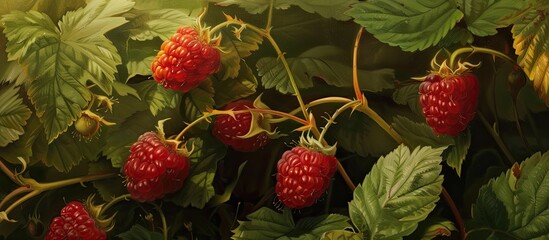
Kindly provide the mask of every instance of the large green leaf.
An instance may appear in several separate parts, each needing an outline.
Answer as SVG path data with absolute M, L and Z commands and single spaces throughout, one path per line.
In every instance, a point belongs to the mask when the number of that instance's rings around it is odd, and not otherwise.
M 304 52 L 295 58 L 287 58 L 289 64 L 298 88 L 303 89 L 313 87 L 314 81 L 322 80 L 328 84 L 339 87 L 353 87 L 352 68 L 352 64 L 343 49 L 333 46 L 318 46 Z M 272 57 L 260 58 L 256 65 L 259 74 L 262 78 L 261 83 L 268 89 L 273 88 L 284 94 L 294 92 L 288 75 L 280 59 Z M 360 69 L 358 71 L 359 80 L 359 84 L 362 90 L 373 92 L 379 92 L 385 89 L 393 89 L 395 77 L 393 69 L 366 70 Z
M 189 12 L 178 9 L 159 9 L 155 10 L 144 10 L 135 12 L 138 16 L 132 20 L 132 28 L 129 29 L 130 35 L 130 39 L 140 41 L 151 40 L 156 37 L 158 37 L 165 41 L 169 39 L 181 26 L 192 25 L 196 22 L 195 18 L 189 16 Z M 161 48 L 159 44 L 157 48 Z
M 185 121 L 189 123 L 199 118 L 206 112 L 208 107 L 212 107 L 215 103 L 213 98 L 215 94 L 211 79 L 208 79 L 200 83 L 199 87 L 196 88 L 190 91 L 185 95 L 183 100 L 184 108 L 183 116 Z M 195 126 L 199 127 L 197 128 L 206 129 L 208 126 L 208 122 L 204 121 Z
M 177 0 L 163 0 L 159 1 L 141 0 L 135 0 L 135 8 L 139 10 L 151 10 L 171 8 L 180 9 L 184 9 L 190 11 L 199 8 L 203 6 L 203 0 L 187 0 L 183 1 Z M 195 13 L 198 14 L 198 11 Z
M 47 15 L 35 11 L 23 12 L 16 12 L 3 16 L 2 23 L 5 27 L 4 32 L 9 41 L 7 45 L 8 60 L 12 61 L 16 60 L 26 68 L 28 76 L 33 80 L 28 90 L 29 95 L 36 109 L 37 114 L 44 123 L 47 138 L 50 143 L 75 120 L 91 98 L 90 92 L 85 86 L 88 80 L 110 95 L 117 65 L 121 63 L 120 57 L 111 41 L 104 36 L 105 33 L 125 23 L 125 18 L 116 16 L 129 10 L 133 5 L 132 1 L 94 0 L 87 3 L 86 7 L 68 13 L 58 22 L 58 29 Z
M 526 1 L 522 0 L 486 0 L 482 1 L 470 0 L 458 0 L 457 3 L 459 7 L 463 12 L 467 28 L 473 34 L 479 36 L 487 36 L 497 34 L 497 28 L 505 27 L 510 23 L 503 21 L 504 18 L 514 14 L 524 7 Z
M 18 93 L 19 92 L 19 88 L 12 85 L 0 89 L 0 102 L 2 103 L 0 106 L 0 147 L 4 147 L 10 143 L 16 140 L 26 131 L 22 128 L 28 123 L 26 121 L 28 120 L 32 113 L 28 107 L 24 104 Z
M 157 83 L 153 80 L 147 80 L 131 86 L 136 89 L 139 95 L 144 101 L 148 104 L 150 112 L 155 116 L 161 111 L 167 108 L 174 108 L 181 99 L 181 95 L 178 91 L 164 88 L 163 86 Z
M 237 77 L 229 79 L 222 81 L 218 79 L 213 81 L 213 88 L 216 89 L 214 97 L 215 103 L 218 106 L 223 106 L 230 102 L 234 101 L 238 99 L 247 97 L 255 93 L 257 88 L 258 82 L 251 68 L 242 60 L 240 71 Z
M 318 239 L 326 232 L 334 230 L 341 230 L 350 227 L 347 217 L 336 214 L 323 215 L 318 217 L 303 218 L 295 224 L 289 209 L 285 209 L 280 213 L 265 207 L 263 207 L 247 216 L 248 221 L 239 221 L 239 225 L 233 232 L 232 239 L 239 240 L 248 240 L 297 239 Z
M 286 9 L 293 5 L 297 6 L 310 13 L 317 13 L 323 17 L 332 18 L 339 20 L 347 20 L 350 18 L 343 13 L 348 10 L 352 4 L 359 2 L 356 0 L 317 0 L 313 1 L 307 0 L 279 0 L 274 2 L 274 7 L 278 9 Z M 207 0 L 210 2 L 214 2 L 219 5 L 226 6 L 236 4 L 253 14 L 261 13 L 268 8 L 270 0 L 249 0 L 245 1 L 233 0 Z
M 202 209 L 215 194 L 215 190 L 212 184 L 214 179 L 217 168 L 217 162 L 225 156 L 227 147 L 210 137 L 204 137 L 203 139 L 197 138 L 189 139 L 187 146 L 190 150 L 190 145 L 194 145 L 194 151 L 189 158 L 191 162 L 191 166 L 189 175 L 186 179 L 181 191 L 175 194 L 175 196 L 169 200 L 183 207 L 191 206 Z
M 473 208 L 473 218 L 476 223 L 470 232 L 477 234 L 491 234 L 500 233 L 508 236 L 512 239 L 547 239 L 549 236 L 549 152 L 542 154 L 538 152 L 527 159 L 519 165 L 517 164 L 511 169 L 492 180 L 480 189 L 477 201 Z
M 423 50 L 438 43 L 454 26 L 463 17 L 463 13 L 458 9 L 454 1 L 440 0 L 371 0 L 353 5 L 351 10 L 346 13 L 355 19 L 353 20 L 363 26 L 366 30 L 374 35 L 379 40 L 393 46 L 399 46 L 406 51 L 410 51 Z
M 24 133 L 15 141 L 2 148 L 0 152 L 0 157 L 1 157 L 11 163 L 15 164 L 19 164 L 20 162 L 18 158 L 21 157 L 26 160 L 29 165 L 39 162 L 46 158 L 47 150 L 48 145 L 43 132 L 43 127 L 40 121 L 37 116 L 33 114 L 27 121 L 28 121 L 24 128 Z
M 362 240 L 364 239 L 362 234 L 344 230 L 333 230 L 331 231 L 325 232 L 321 238 L 321 240 Z
M 396 89 L 393 93 L 393 100 L 398 104 L 404 105 L 408 105 L 411 110 L 416 114 L 419 116 L 423 116 L 422 112 L 422 108 L 420 103 L 419 100 L 419 87 L 420 83 L 416 83 L 418 84 L 412 84 L 400 87 Z
M 514 41 L 513 46 L 518 57 L 517 61 L 527 75 L 534 84 L 534 88 L 547 104 L 547 94 L 549 90 L 549 18 L 547 18 L 545 13 L 549 8 L 546 2 L 538 0 L 536 4 L 528 9 L 514 24 L 512 30 Z
M 401 145 L 385 157 L 381 157 L 361 184 L 355 189 L 353 199 L 349 204 L 349 214 L 354 225 L 370 239 L 399 239 L 412 233 L 416 228 L 419 222 L 425 219 L 434 208 L 442 189 L 443 178 L 440 174 L 442 169 L 440 164 L 442 160 L 441 155 L 444 148 L 418 147 L 411 152 L 406 146 Z
M 127 51 L 126 53 L 127 57 L 123 60 L 126 62 L 126 66 L 128 73 L 127 80 L 137 75 L 152 75 L 151 64 L 158 52 L 158 49 L 163 42 L 158 38 L 152 40 L 142 41 L 137 41 L 129 40 L 127 44 Z

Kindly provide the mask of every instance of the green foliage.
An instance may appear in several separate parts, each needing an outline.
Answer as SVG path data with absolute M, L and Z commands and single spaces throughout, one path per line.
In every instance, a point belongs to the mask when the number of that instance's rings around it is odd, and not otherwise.
M 424 240 L 439 239 L 436 237 L 443 236 L 451 236 L 453 231 L 457 231 L 456 226 L 455 228 L 454 223 L 446 219 L 440 218 L 429 218 L 424 221 L 420 222 L 415 232 L 404 239 L 419 239 Z
M 370 239 L 397 239 L 410 234 L 416 229 L 418 222 L 423 221 L 433 209 L 441 191 L 443 178 L 440 174 L 442 169 L 440 164 L 443 148 L 417 147 L 411 153 L 408 147 L 401 145 L 385 157 L 381 157 L 361 184 L 355 189 L 353 199 L 349 204 L 349 214 L 354 225 Z
M 314 1 L 302 0 L 280 0 L 274 2 L 274 7 L 278 9 L 286 9 L 293 5 L 297 6 L 310 13 L 317 13 L 323 17 L 332 18 L 339 20 L 347 20 L 350 18 L 343 13 L 350 8 L 349 7 L 357 2 L 357 0 L 318 0 Z M 226 6 L 236 4 L 243 8 L 250 13 L 255 14 L 260 13 L 268 9 L 270 0 L 251 0 L 247 1 L 229 0 L 207 0 L 210 2 L 214 2 L 219 5 Z
M 28 120 L 32 113 L 28 107 L 24 105 L 22 99 L 18 96 L 19 88 L 15 87 L 12 85 L 0 89 L 0 101 L 3 105 L 0 105 L 0 147 L 4 147 L 10 143 L 16 140 L 25 132 L 23 128 L 27 123 L 27 119 Z
M 539 152 L 527 159 L 519 165 L 515 164 L 511 169 L 492 180 L 480 189 L 476 203 L 473 208 L 473 223 L 469 230 L 470 237 L 483 237 L 488 236 L 494 238 L 499 236 L 505 239 L 544 239 L 549 237 L 549 194 L 548 188 L 549 184 L 549 152 L 542 154 Z
M 454 26 L 463 17 L 463 13 L 459 11 L 453 1 L 441 0 L 428 1 L 424 0 L 413 0 L 409 1 L 395 0 L 374 0 L 363 2 L 353 5 L 351 10 L 346 13 L 355 19 L 353 20 L 361 25 L 368 31 L 381 41 L 393 46 L 400 46 L 403 50 L 408 51 L 423 50 L 438 43 Z
M 237 77 L 224 80 L 217 79 L 213 81 L 213 88 L 223 90 L 221 91 L 217 91 L 214 96 L 215 104 L 220 107 L 230 102 L 243 98 L 247 97 L 255 93 L 257 88 L 258 82 L 250 67 L 243 61 L 239 64 L 241 65 L 240 71 Z
M 212 85 L 212 80 L 208 79 L 200 83 L 198 87 L 190 91 L 185 95 L 183 99 L 184 109 L 183 116 L 185 121 L 189 123 L 197 119 L 202 116 L 204 112 L 206 112 L 208 107 L 211 107 L 215 104 L 214 99 L 215 91 Z M 195 126 L 202 129 L 206 129 L 208 126 L 207 122 L 202 122 Z
M 133 86 L 137 91 L 144 101 L 148 104 L 150 112 L 155 116 L 161 111 L 167 108 L 173 108 L 180 102 L 181 96 L 178 91 L 173 90 L 165 88 L 160 85 L 153 80 L 147 80 L 134 85 Z
M 503 21 L 503 19 L 512 15 L 522 9 L 525 5 L 526 1 L 522 0 L 488 0 L 484 1 L 468 0 L 456 0 L 459 8 L 464 14 L 464 19 L 468 30 L 473 34 L 477 36 L 487 36 L 497 34 L 497 28 L 506 27 L 510 23 Z
M 79 140 L 75 140 L 69 133 L 62 134 L 52 142 L 48 143 L 47 157 L 43 159 L 43 163 L 47 166 L 51 167 L 52 165 L 56 169 L 61 172 L 68 172 L 82 160 L 82 154 L 76 143 Z
M 327 232 L 323 234 L 321 240 L 360 240 L 364 239 L 362 235 L 358 233 L 353 232 L 344 230 L 333 230 Z
M 106 179 L 98 181 L 94 181 L 93 184 L 99 195 L 105 202 L 107 202 L 120 195 L 127 193 L 126 187 L 121 179 L 123 177 L 116 177 L 111 179 Z M 118 171 L 118 169 L 113 167 L 110 161 L 99 160 L 101 161 L 89 163 L 89 174 L 98 174 Z
M 111 41 L 104 36 L 105 33 L 125 23 L 125 18 L 115 16 L 127 11 L 133 6 L 133 2 L 127 1 L 103 1 L 97 0 L 88 2 L 86 7 L 65 14 L 56 27 L 50 17 L 45 14 L 34 11 L 24 12 L 16 12 L 4 15 L 1 21 L 5 27 L 4 33 L 9 41 L 7 45 L 8 60 L 17 61 L 26 67 L 28 76 L 33 79 L 28 90 L 29 95 L 37 111 L 36 112 L 43 122 L 48 142 L 52 142 L 61 133 L 75 120 L 91 98 L 90 93 L 86 86 L 89 80 L 103 91 L 110 95 L 117 65 L 121 63 L 120 57 Z
M 151 40 L 156 37 L 158 37 L 164 41 L 169 39 L 181 26 L 188 25 L 192 25 L 196 22 L 195 18 L 189 16 L 188 12 L 177 9 L 160 9 L 156 10 L 148 10 L 136 11 L 137 17 L 132 21 L 133 27 L 129 31 L 130 35 L 129 36 L 131 40 L 142 41 Z
M 202 209 L 215 194 L 215 190 L 212 184 L 217 168 L 217 162 L 225 156 L 226 152 L 226 147 L 210 137 L 206 137 L 204 138 L 193 138 L 188 140 L 187 145 L 189 149 L 193 149 L 189 146 L 194 146 L 194 150 L 189 158 L 191 162 L 191 166 L 189 174 L 182 188 L 183 189 L 174 195 L 170 200 L 178 205 L 185 207 L 190 206 Z
M 39 119 L 33 113 L 27 121 L 28 121 L 24 129 L 24 133 L 15 141 L 2 148 L 0 152 L 0 157 L 1 157 L 11 163 L 15 164 L 19 163 L 18 157 L 21 157 L 26 160 L 29 165 L 40 161 L 46 157 L 47 151 L 47 142 L 44 134 L 42 125 Z
M 545 102 L 547 103 L 547 94 L 549 90 L 549 31 L 547 31 L 549 24 L 549 19 L 544 14 L 549 8 L 546 2 L 537 0 L 534 5 L 529 7 L 526 12 L 521 15 L 514 24 L 512 30 L 514 41 L 513 46 L 518 57 L 517 61 L 529 78 L 533 81 L 534 87 Z
M 119 234 L 118 237 L 124 240 L 160 240 L 164 239 L 161 233 L 157 232 L 153 232 L 140 225 L 133 225 L 129 231 Z
M 263 207 L 247 216 L 248 221 L 239 221 L 239 225 L 233 232 L 232 239 L 239 240 L 251 239 L 255 240 L 280 239 L 318 239 L 326 232 L 334 230 L 341 230 L 351 226 L 348 223 L 348 218 L 344 216 L 336 214 L 323 215 L 318 217 L 303 218 L 295 224 L 289 209 L 285 209 L 280 213 L 265 207 Z
M 312 88 L 315 81 L 321 80 L 330 85 L 338 87 L 352 87 L 352 64 L 346 53 L 340 48 L 328 45 L 315 47 L 304 52 L 297 57 L 287 59 L 297 85 L 301 89 Z M 290 79 L 283 64 L 278 58 L 270 57 L 266 57 L 259 60 L 256 65 L 262 83 L 265 88 L 269 89 L 273 88 L 284 94 L 294 93 Z M 359 84 L 362 90 L 373 92 L 379 92 L 386 89 L 390 89 L 394 88 L 394 83 L 395 78 L 393 69 L 389 69 L 367 70 L 359 69 L 358 73 L 359 77 Z
M 240 32 L 238 39 L 235 33 L 226 29 L 222 30 L 223 33 L 220 45 L 220 49 L 224 51 L 220 59 L 222 67 L 216 75 L 220 77 L 222 81 L 231 78 L 236 78 L 241 70 L 241 59 L 250 56 L 252 52 L 258 50 L 263 41 L 263 37 L 259 33 L 245 28 L 245 29 Z

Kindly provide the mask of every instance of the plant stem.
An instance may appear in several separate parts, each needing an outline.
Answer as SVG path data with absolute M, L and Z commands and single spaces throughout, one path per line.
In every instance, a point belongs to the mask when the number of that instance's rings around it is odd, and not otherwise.
M 485 127 L 489 132 L 496 143 L 504 154 L 510 165 L 511 167 L 516 161 L 509 150 L 506 146 L 502 139 L 500 138 L 499 134 L 495 132 L 495 131 L 487 120 L 484 116 L 480 111 L 477 111 L 477 114 L 481 120 L 481 121 Z
M 131 199 L 131 194 L 127 193 L 129 194 L 125 194 L 112 199 L 102 207 L 100 212 L 99 212 L 98 216 L 100 216 L 110 208 L 117 203 L 124 200 L 127 201 Z
M 305 105 L 306 109 L 323 104 L 330 103 L 347 103 L 353 101 L 353 100 L 347 98 L 341 97 L 324 97 L 326 98 L 317 99 L 312 101 Z M 300 108 L 296 108 L 289 113 L 291 115 L 295 115 L 302 111 L 301 110 Z
M 276 0 L 270 0 L 269 3 L 268 13 L 267 22 L 265 28 L 267 30 L 269 30 L 271 28 L 273 12 L 274 6 L 274 1 Z
M 349 102 L 337 109 L 327 122 L 323 129 L 318 138 L 318 140 L 322 142 L 324 139 L 325 134 L 326 134 L 329 127 L 334 123 L 335 123 L 335 119 L 342 113 L 349 108 L 358 106 L 356 105 L 361 103 L 361 101 L 359 100 L 354 100 L 356 101 Z
M 0 169 L 15 183 L 19 184 L 20 183 L 16 180 L 15 175 L 3 162 L 1 158 L 0 161 Z
M 14 197 L 20 194 L 32 191 L 28 186 L 21 186 L 17 188 L 4 197 L 0 203 L 0 209 L 10 200 Z
M 453 214 L 460 233 L 461 239 L 465 240 L 467 236 L 465 229 L 464 221 L 456 205 L 451 196 L 443 186 L 442 188 L 442 193 L 441 193 L 446 203 L 447 203 L 451 210 Z
M 340 174 L 351 191 L 354 191 L 356 187 L 346 172 L 346 171 L 341 164 L 339 160 L 337 162 L 337 169 Z M 315 137 L 319 138 L 320 134 L 318 128 L 312 128 L 312 131 L 315 136 Z M 323 138 L 321 141 L 323 145 L 328 145 L 328 144 Z
M 157 204 L 151 203 L 155 208 L 159 214 L 162 222 L 162 226 L 163 238 L 164 240 L 168 240 L 168 231 L 166 219 L 164 214 L 162 210 Z
M 356 35 L 356 37 L 353 50 L 353 87 L 355 92 L 355 96 L 357 100 L 363 101 L 363 95 L 360 88 L 358 81 L 358 66 L 357 68 L 358 49 L 360 41 L 363 31 L 363 27 L 360 27 Z
M 515 64 L 515 61 L 506 55 L 498 51 L 492 49 L 479 47 L 470 46 L 470 47 L 459 48 L 452 53 L 449 60 L 449 67 L 454 68 L 455 61 L 458 56 L 462 54 L 469 53 L 473 54 L 478 52 L 479 53 L 483 53 L 490 54 L 508 61 L 514 64 Z
M 269 114 L 274 115 L 287 119 L 289 119 L 304 125 L 308 125 L 309 123 L 308 121 L 298 117 L 294 115 L 279 111 L 268 109 L 249 108 L 248 110 L 251 112 L 255 112 Z
M 362 105 L 357 108 L 357 110 L 362 112 L 364 113 L 372 119 L 381 127 L 399 144 L 405 143 L 404 142 L 401 136 L 380 116 L 376 112 L 366 105 Z

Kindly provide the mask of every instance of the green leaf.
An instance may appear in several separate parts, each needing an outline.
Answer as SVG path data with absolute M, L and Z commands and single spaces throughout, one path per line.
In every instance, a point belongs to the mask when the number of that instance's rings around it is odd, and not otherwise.
M 23 158 L 23 159 L 27 160 L 28 164 L 31 165 L 44 159 L 47 153 L 47 149 L 48 145 L 44 134 L 42 125 L 40 121 L 36 115 L 32 114 L 29 119 L 25 127 L 24 133 L 15 141 L 2 148 L 0 152 L 0 157 L 1 157 L 11 163 L 15 164 L 19 164 L 18 156 Z
M 135 9 L 142 10 L 147 10 L 164 9 L 169 8 L 184 9 L 190 11 L 202 7 L 203 0 L 187 0 L 183 1 L 177 0 L 164 0 L 160 1 L 140 0 L 135 0 Z
M 347 11 L 348 15 L 354 18 L 355 22 L 361 25 L 378 39 L 392 46 L 398 46 L 407 51 L 423 50 L 436 44 L 463 18 L 463 14 L 457 7 L 454 1 L 440 0 L 371 0 L 353 5 L 351 10 Z
M 136 224 L 137 225 L 132 226 L 130 230 L 125 232 L 118 235 L 117 236 L 122 239 L 125 240 L 160 240 L 164 239 L 161 233 L 157 232 L 153 232 L 140 225 Z
M 244 98 L 249 96 L 255 93 L 258 84 L 257 80 L 250 67 L 242 60 L 240 71 L 237 77 L 221 81 L 221 80 L 213 80 L 213 87 L 216 91 L 214 97 L 215 104 L 218 106 L 223 106 L 238 99 Z
M 331 231 L 325 232 L 321 238 L 321 240 L 362 240 L 364 239 L 362 235 L 358 233 L 353 232 L 344 230 L 333 230 Z
M 59 172 L 67 172 L 71 170 L 73 166 L 76 166 L 81 160 L 83 156 L 78 147 L 76 143 L 77 140 L 73 139 L 69 133 L 61 134 L 61 135 L 48 145 L 47 158 L 43 159 L 44 164 L 49 167 L 54 166 Z
M 461 166 L 468 152 L 469 147 L 471 143 L 471 135 L 469 130 L 467 130 L 454 137 L 452 137 L 445 135 L 438 135 L 433 132 L 430 126 L 425 123 L 416 123 L 405 117 L 401 116 L 398 116 L 393 119 L 394 123 L 392 125 L 395 130 L 399 133 L 410 147 L 424 146 L 441 147 L 448 147 L 445 151 L 445 155 L 446 163 L 451 167 L 456 170 L 457 174 L 461 175 Z
M 441 41 L 437 44 L 439 47 L 446 48 L 452 47 L 453 44 L 465 45 L 473 43 L 474 39 L 474 36 L 467 29 L 457 26 L 456 26 L 449 31 L 444 38 L 440 40 Z
M 133 6 L 133 2 L 125 0 L 121 1 L 110 1 L 96 0 L 87 2 L 86 7 L 68 13 L 58 22 L 58 29 L 47 15 L 34 11 L 30 11 L 26 13 L 20 12 L 4 15 L 1 21 L 5 27 L 4 32 L 8 40 L 7 48 L 9 60 L 17 60 L 26 68 L 28 76 L 33 80 L 28 90 L 29 95 L 36 109 L 37 114 L 44 123 L 47 138 L 50 143 L 75 120 L 91 98 L 90 92 L 85 86 L 88 80 L 95 84 L 105 92 L 110 95 L 116 69 L 116 65 L 121 63 L 120 57 L 111 41 L 104 36 L 106 32 L 127 22 L 124 18 L 114 16 L 127 11 Z
M 313 81 L 322 80 L 328 84 L 339 87 L 353 87 L 352 68 L 352 64 L 343 50 L 337 47 L 329 45 L 315 47 L 304 52 L 295 58 L 288 58 L 287 60 L 296 81 L 298 88 L 303 89 L 313 87 Z M 294 92 L 288 75 L 281 61 L 277 58 L 270 57 L 260 58 L 256 65 L 259 74 L 262 78 L 261 82 L 267 89 L 274 88 L 284 94 Z M 360 69 L 358 71 L 359 80 L 359 84 L 362 90 L 373 92 L 379 92 L 386 89 L 393 89 L 395 77 L 393 69 L 366 70 Z
M 167 9 L 145 10 L 135 12 L 138 16 L 132 22 L 133 28 L 129 29 L 130 34 L 129 36 L 131 40 L 141 41 L 150 40 L 156 37 L 158 37 L 165 41 L 169 39 L 181 26 L 196 24 L 196 20 L 194 17 L 190 17 L 188 12 L 178 9 Z
M 212 184 L 214 179 L 215 173 L 217 169 L 217 162 L 225 156 L 227 147 L 210 137 L 206 137 L 202 139 L 198 138 L 189 139 L 188 143 L 189 150 L 191 144 L 194 145 L 194 151 L 189 158 L 191 162 L 191 166 L 189 174 L 182 188 L 182 190 L 175 194 L 175 196 L 169 200 L 183 207 L 191 206 L 202 209 L 215 194 L 215 190 Z
M 544 14 L 547 10 L 547 6 L 541 1 L 534 1 L 536 3 L 514 23 L 512 30 L 514 41 L 513 46 L 518 57 L 517 61 L 531 81 L 533 81 L 534 87 L 545 102 L 547 103 L 547 94 L 549 89 L 549 19 Z
M 447 154 L 446 158 L 446 162 L 451 168 L 455 169 L 458 176 L 461 176 L 461 170 L 463 162 L 465 159 L 469 148 L 471 144 L 471 133 L 469 129 L 466 130 L 453 138 L 453 146 L 451 146 L 445 151 Z
M 417 115 L 419 116 L 423 116 L 422 112 L 422 108 L 419 102 L 419 87 L 420 83 L 416 83 L 418 84 L 413 84 L 397 88 L 393 93 L 393 101 L 394 101 L 398 104 L 404 105 L 408 105 L 411 110 Z
M 154 40 L 142 41 L 137 41 L 129 40 L 128 42 L 127 59 L 125 59 L 126 63 L 126 67 L 128 72 L 127 80 L 137 75 L 152 75 L 151 64 L 158 52 L 158 48 L 161 46 L 162 42 L 160 39 L 156 38 Z
M 341 120 L 341 124 L 336 124 L 331 127 L 329 134 L 334 136 L 339 146 L 348 151 L 356 153 L 362 157 L 373 156 L 379 156 L 388 152 L 395 148 L 397 144 L 383 129 L 372 120 L 364 114 L 360 112 L 355 112 L 349 117 L 345 113 L 339 117 L 346 120 Z
M 207 107 L 212 107 L 215 103 L 213 98 L 215 94 L 211 79 L 206 80 L 201 82 L 198 87 L 190 91 L 185 95 L 183 100 L 184 108 L 183 116 L 185 121 L 189 123 L 197 119 L 202 116 L 205 111 L 207 111 Z M 208 123 L 204 121 L 195 126 L 201 129 L 205 129 L 208 128 Z
M 476 226 L 469 230 L 473 232 L 480 231 L 484 231 L 483 234 L 493 234 L 498 233 L 512 239 L 546 239 L 549 235 L 549 187 L 549 152 L 542 154 L 538 152 L 527 159 L 519 165 L 515 164 L 512 169 L 492 180 L 487 184 L 481 188 L 477 201 L 473 208 L 473 218 Z
M 467 29 L 473 34 L 477 36 L 486 36 L 495 35 L 497 32 L 497 28 L 506 27 L 509 23 L 504 22 L 503 19 L 516 13 L 525 6 L 526 1 L 522 0 L 487 0 L 483 1 L 469 0 L 461 0 L 457 1 L 459 8 L 463 11 Z
M 99 194 L 102 199 L 106 202 L 111 201 L 115 197 L 120 196 L 128 192 L 121 177 L 116 177 L 114 178 L 106 179 L 97 181 L 93 181 L 93 185 Z M 121 169 L 112 167 L 111 161 L 98 161 L 89 163 L 89 174 L 98 174 L 105 173 L 121 171 L 119 170 Z
M 445 237 L 451 236 L 452 232 L 457 230 L 453 222 L 446 219 L 440 218 L 430 218 L 419 223 L 418 227 L 414 233 L 404 239 L 419 239 L 423 240 L 440 239 L 436 237 L 443 236 L 447 236 Z
M 146 80 L 131 86 L 135 88 L 143 100 L 149 105 L 149 110 L 155 117 L 158 113 L 166 108 L 174 108 L 178 103 L 181 96 L 178 91 L 167 89 L 157 83 L 153 80 Z
M 135 97 L 140 100 L 142 100 L 141 99 L 136 89 L 124 83 L 123 83 L 116 81 L 114 82 L 113 83 L 113 89 L 121 96 L 126 96 L 130 95 Z
M 354 191 L 353 199 L 349 204 L 349 214 L 354 225 L 370 239 L 397 239 L 410 234 L 416 229 L 418 222 L 423 221 L 434 208 L 442 189 L 443 178 L 440 174 L 442 169 L 440 164 L 442 160 L 441 155 L 444 148 L 419 147 L 410 152 L 407 146 L 401 145 L 385 157 L 381 157 L 361 184 Z
M 0 102 L 2 103 L 0 106 L 0 147 L 4 147 L 10 143 L 18 139 L 25 131 L 23 127 L 27 124 L 27 120 L 28 120 L 32 113 L 28 107 L 24 104 L 22 99 L 19 96 L 19 88 L 12 85 L 0 89 Z
M 347 217 L 341 215 L 335 214 L 324 215 L 316 217 L 303 218 L 296 225 L 289 209 L 285 209 L 280 213 L 265 207 L 263 207 L 247 216 L 248 221 L 239 221 L 239 225 L 233 232 L 232 239 L 238 240 L 251 239 L 257 240 L 268 239 L 318 239 L 326 232 L 334 230 L 341 230 L 350 227 Z
M 221 54 L 220 59 L 222 67 L 216 74 L 223 80 L 237 77 L 240 71 L 241 65 L 241 59 L 250 56 L 252 52 L 258 50 L 264 38 L 256 32 L 248 29 L 245 29 L 240 32 L 240 39 L 237 38 L 234 33 L 224 28 L 223 33 L 223 37 L 221 40 L 220 47 L 223 51 Z
M 350 7 L 352 5 L 358 2 L 357 0 L 318 0 L 314 1 L 302 0 L 281 0 L 275 1 L 274 6 L 277 9 L 286 9 L 293 5 L 297 6 L 310 13 L 317 13 L 322 16 L 328 18 L 333 18 L 339 20 L 349 20 L 349 17 L 344 14 Z M 225 6 L 236 4 L 243 8 L 250 13 L 254 14 L 261 13 L 267 9 L 269 5 L 269 0 L 249 0 L 245 1 L 233 0 L 207 0 L 210 2 L 214 2 L 218 5 Z

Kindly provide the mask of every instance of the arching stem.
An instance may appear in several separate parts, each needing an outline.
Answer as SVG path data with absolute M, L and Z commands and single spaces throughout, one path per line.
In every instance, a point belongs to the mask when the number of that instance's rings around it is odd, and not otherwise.
M 477 53 L 483 53 L 495 56 L 501 58 L 514 64 L 516 64 L 515 61 L 508 56 L 498 51 L 492 49 L 479 47 L 470 46 L 470 47 L 459 48 L 452 53 L 449 60 L 449 65 L 451 68 L 455 68 L 455 62 L 457 58 L 459 55 L 468 53 L 472 54 Z
M 336 110 L 327 122 L 323 129 L 318 138 L 318 140 L 322 142 L 327 131 L 332 124 L 335 123 L 335 119 L 342 113 L 349 108 L 356 107 L 362 102 L 359 100 L 354 100 L 356 101 L 352 101 L 345 104 Z
M 362 101 L 364 96 L 363 95 L 360 88 L 358 80 L 358 65 L 357 61 L 358 55 L 358 49 L 360 41 L 363 31 L 363 27 L 360 27 L 356 35 L 356 37 L 353 50 L 353 79 L 353 86 L 355 94 L 356 99 Z

